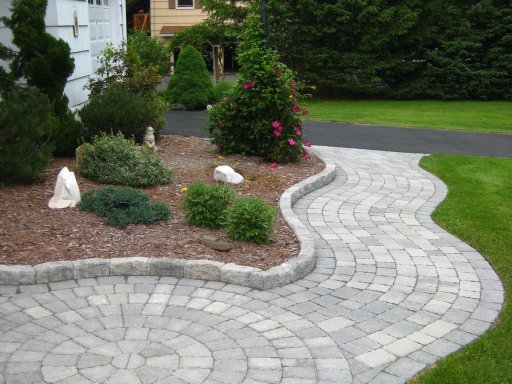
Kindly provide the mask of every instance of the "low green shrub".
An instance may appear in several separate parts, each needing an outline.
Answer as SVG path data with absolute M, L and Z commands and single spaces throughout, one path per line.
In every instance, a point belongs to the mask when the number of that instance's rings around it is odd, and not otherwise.
M 263 244 L 268 242 L 273 235 L 273 219 L 277 214 L 276 209 L 264 202 L 261 198 L 253 197 L 239 199 L 232 204 L 227 213 L 227 225 L 228 235 L 235 240 L 241 240 L 253 242 L 257 244 Z
M 51 162 L 53 146 L 50 142 L 51 132 L 51 117 L 52 113 L 48 97 L 33 87 L 24 91 L 18 90 L 12 91 L 6 95 L 4 100 L 0 101 L 0 183 L 10 184 L 29 183 L 35 181 L 40 174 Z
M 125 227 L 131 224 L 149 224 L 157 221 L 168 220 L 170 216 L 170 209 L 163 203 L 150 204 L 148 195 L 141 191 L 126 187 L 116 188 L 111 186 L 107 186 L 97 190 L 88 190 L 83 193 L 79 207 L 82 211 L 95 213 L 100 216 L 104 217 L 107 224 L 115 225 L 121 227 Z
M 144 146 L 138 147 L 132 139 L 125 139 L 121 134 L 111 135 L 102 134 L 95 139 L 93 145 L 87 143 L 82 145 L 80 158 L 77 162 L 77 168 L 79 172 L 90 179 L 106 184 L 113 184 L 137 187 L 142 187 L 170 183 L 172 176 L 172 170 L 165 165 L 160 157 L 157 153 L 153 153 Z
M 214 102 L 217 103 L 224 99 L 230 91 L 234 86 L 234 84 L 226 81 L 225 80 L 221 80 L 220 82 L 215 85 L 213 90 L 214 96 Z
M 133 137 L 137 142 L 141 143 L 147 127 L 152 126 L 155 132 L 159 132 L 163 126 L 162 119 L 162 108 L 161 103 L 157 98 L 149 97 L 139 94 L 135 94 L 119 85 L 113 85 L 100 94 L 92 94 L 89 103 L 81 109 L 79 113 L 87 135 L 91 139 L 103 132 L 107 133 L 112 132 L 116 133 L 120 132 L 127 138 Z
M 206 65 L 202 56 L 198 50 L 191 46 L 187 46 L 182 49 L 177 61 L 175 73 L 170 78 L 165 94 L 167 101 L 171 104 L 183 104 L 186 108 L 191 110 L 204 109 L 213 99 L 213 86 Z
M 197 182 L 190 185 L 182 202 L 184 211 L 188 222 L 194 225 L 210 228 L 218 228 L 226 224 L 226 215 L 228 207 L 231 205 L 235 197 L 235 192 L 232 188 L 219 184 L 205 184 L 201 182 Z

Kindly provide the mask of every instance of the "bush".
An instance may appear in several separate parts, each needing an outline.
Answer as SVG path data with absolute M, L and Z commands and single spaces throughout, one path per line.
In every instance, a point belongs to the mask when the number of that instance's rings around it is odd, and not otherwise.
M 225 81 L 226 80 L 222 80 L 214 86 L 214 96 L 213 100 L 216 104 L 217 103 L 224 99 L 231 90 L 235 84 Z
M 153 153 L 145 147 L 140 147 L 135 144 L 133 140 L 124 138 L 121 134 L 113 135 L 107 135 L 103 134 L 95 138 L 93 145 L 87 143 L 82 146 L 80 158 L 77 162 L 78 171 L 90 179 L 107 184 L 115 184 L 136 187 L 142 187 L 170 183 L 172 176 L 172 170 L 165 165 L 160 157 L 157 153 Z
M 199 51 L 195 48 L 191 46 L 185 46 L 180 54 L 176 66 L 175 74 L 171 77 L 165 92 L 165 96 L 168 102 L 172 104 L 182 103 L 188 109 L 204 109 L 208 103 L 213 100 L 213 86 L 203 58 Z
M 147 67 L 144 66 L 141 59 L 137 53 L 133 51 L 128 51 L 124 44 L 117 48 L 110 43 L 99 57 L 100 64 L 96 72 L 96 76 L 90 78 L 85 88 L 90 90 L 92 95 L 98 95 L 102 93 L 113 86 L 118 85 L 126 89 L 132 93 L 143 95 L 151 98 L 155 97 L 157 85 L 161 83 L 162 78 L 158 73 L 158 68 L 151 65 Z
M 0 102 L 0 183 L 32 183 L 50 163 L 53 149 L 50 142 L 51 128 L 50 117 L 52 113 L 48 97 L 33 87 L 25 91 L 17 90 L 7 94 L 4 100 Z
M 157 221 L 168 220 L 170 216 L 170 209 L 163 203 L 150 204 L 148 195 L 141 191 L 126 187 L 118 188 L 107 186 L 97 190 L 91 190 L 83 192 L 79 208 L 82 211 L 95 213 L 100 216 L 104 217 L 107 224 L 116 225 L 120 227 L 125 227 L 131 224 L 149 224 Z
M 294 162 L 307 153 L 303 150 L 303 144 L 308 144 L 303 139 L 302 124 L 301 117 L 308 112 L 297 104 L 300 96 L 297 84 L 293 81 L 293 73 L 283 64 L 278 61 L 278 55 L 269 49 L 262 38 L 262 32 L 259 18 L 254 16 L 249 18 L 243 39 L 239 46 L 239 62 L 241 69 L 238 81 L 225 99 L 209 110 L 209 133 L 213 143 L 219 145 L 221 153 L 238 153 L 256 155 L 275 162 Z
M 162 127 L 162 123 L 158 121 L 161 117 L 161 107 L 157 99 L 150 99 L 138 94 L 133 94 L 119 85 L 114 85 L 100 94 L 92 95 L 88 104 L 81 109 L 79 113 L 86 132 L 90 139 L 101 133 L 120 132 L 127 138 L 133 137 L 137 142 L 142 143 L 143 137 L 147 127 L 151 125 L 158 134 Z
M 183 200 L 183 208 L 188 222 L 194 225 L 210 228 L 218 228 L 226 224 L 226 218 L 227 210 L 235 198 L 235 192 L 232 188 L 219 184 L 212 184 L 210 185 L 199 182 L 197 182 L 190 185 Z
M 54 155 L 61 156 L 74 156 L 76 148 L 78 147 L 83 136 L 83 132 L 81 124 L 75 118 L 71 111 L 67 111 L 58 119 L 54 119 L 52 126 L 52 141 L 55 148 Z
M 139 57 L 143 67 L 148 67 L 152 66 L 156 68 L 158 73 L 163 76 L 169 71 L 170 61 L 170 53 L 168 48 L 159 40 L 150 36 L 145 31 L 133 31 L 128 35 L 127 50 L 131 53 L 136 53 Z
M 257 244 L 262 244 L 267 243 L 271 236 L 273 236 L 273 219 L 277 213 L 275 208 L 265 203 L 261 198 L 253 197 L 241 198 L 234 202 L 228 210 L 227 219 L 227 225 L 228 235 L 235 240 L 241 240 L 253 242 Z

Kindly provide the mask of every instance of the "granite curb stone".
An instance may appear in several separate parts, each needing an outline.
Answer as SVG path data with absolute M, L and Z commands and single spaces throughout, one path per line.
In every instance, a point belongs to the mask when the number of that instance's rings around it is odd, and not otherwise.
M 300 250 L 299 255 L 282 264 L 266 270 L 229 263 L 224 263 L 207 260 L 196 260 L 172 259 L 161 257 L 150 258 L 146 257 L 127 257 L 108 259 L 95 258 L 80 260 L 47 262 L 33 266 L 27 265 L 0 265 L 0 281 L 6 285 L 21 285 L 47 283 L 75 279 L 92 278 L 110 276 L 155 276 L 211 280 L 240 285 L 261 290 L 269 289 L 288 284 L 304 277 L 314 269 L 316 260 L 313 237 L 308 229 L 293 212 L 292 206 L 299 199 L 307 194 L 332 182 L 335 177 L 335 164 L 328 163 L 321 173 L 314 175 L 291 187 L 282 194 L 279 205 L 285 219 L 296 235 L 300 243 Z

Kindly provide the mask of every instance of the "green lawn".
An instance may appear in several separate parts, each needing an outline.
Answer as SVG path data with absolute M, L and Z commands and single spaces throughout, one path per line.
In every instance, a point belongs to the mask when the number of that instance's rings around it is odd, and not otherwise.
M 506 303 L 497 323 L 489 332 L 465 349 L 437 363 L 436 367 L 427 371 L 412 382 L 426 384 L 444 384 L 469 383 L 473 384 L 512 383 L 512 199 L 512 159 L 474 157 L 455 155 L 433 155 L 421 160 L 421 166 L 442 179 L 448 185 L 449 193 L 447 197 L 434 212 L 433 217 L 436 223 L 480 251 L 493 266 L 500 276 L 506 288 Z
M 458 102 L 446 101 L 396 101 L 388 100 L 354 101 L 345 100 L 333 101 L 308 101 L 304 103 L 310 113 L 306 118 L 313 120 L 344 122 L 377 125 L 386 125 L 416 127 L 468 131 L 488 132 L 512 134 L 512 102 L 489 102 L 467 101 Z

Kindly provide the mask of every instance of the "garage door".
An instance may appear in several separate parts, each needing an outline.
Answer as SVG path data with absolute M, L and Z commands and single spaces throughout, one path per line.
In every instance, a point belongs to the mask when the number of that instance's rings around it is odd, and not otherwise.
M 111 13 L 110 2 L 114 0 L 88 0 L 89 6 L 89 21 L 91 49 L 92 69 L 94 73 L 99 66 L 98 57 L 104 50 L 108 43 L 112 42 L 112 30 L 111 19 L 112 21 Z

